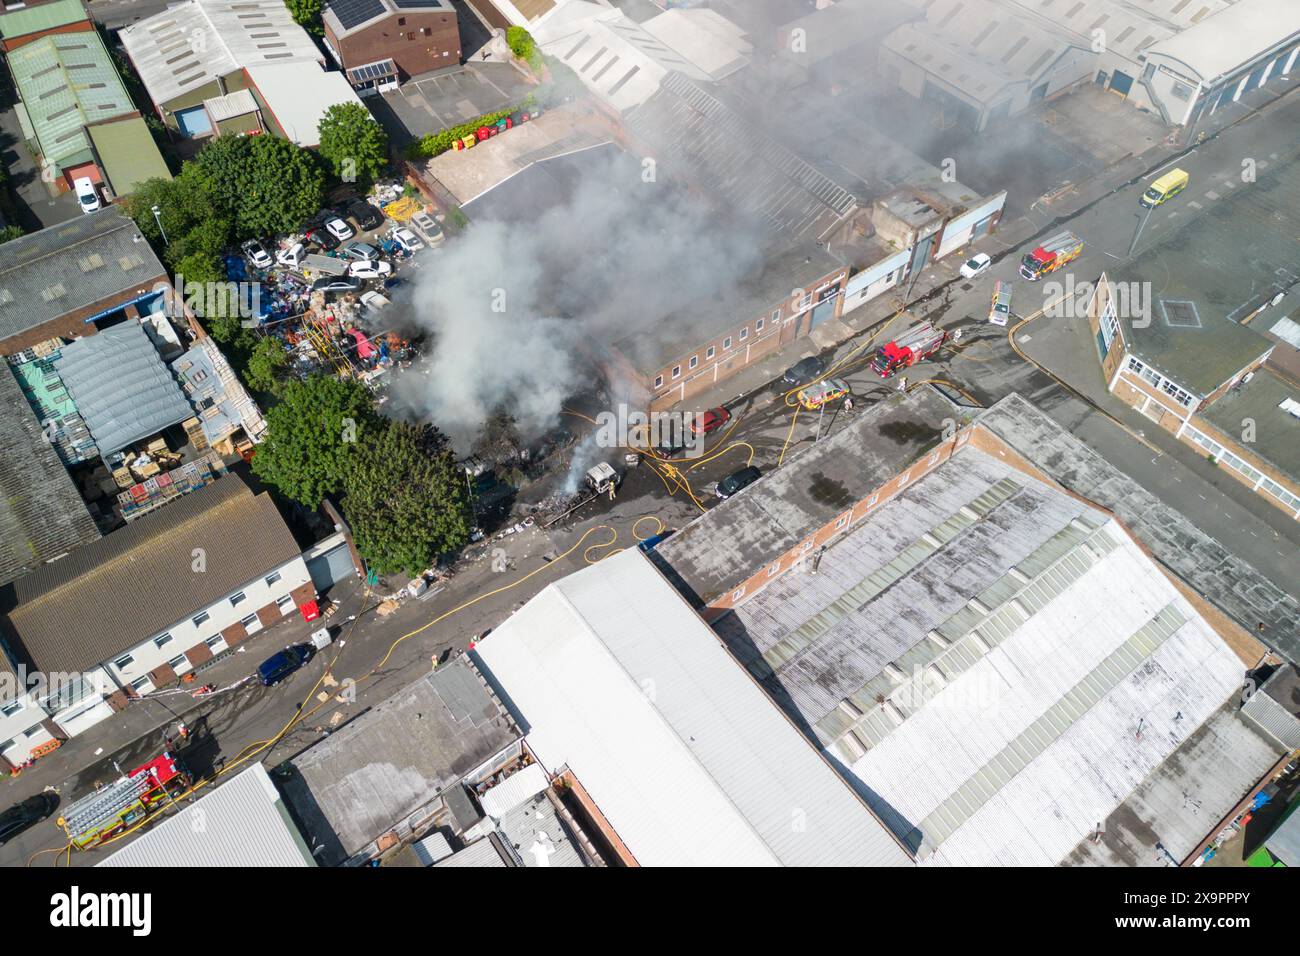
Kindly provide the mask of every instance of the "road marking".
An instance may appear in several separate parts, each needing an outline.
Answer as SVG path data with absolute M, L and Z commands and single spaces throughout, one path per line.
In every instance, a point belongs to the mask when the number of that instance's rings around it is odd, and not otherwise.
M 1197 210 L 1204 208 L 1202 204 L 1196 201 L 1190 201 L 1189 204 L 1190 207 Z
M 1205 198 L 1212 200 L 1216 200 L 1220 198 L 1219 194 L 1213 191 L 1210 191 L 1205 194 Z

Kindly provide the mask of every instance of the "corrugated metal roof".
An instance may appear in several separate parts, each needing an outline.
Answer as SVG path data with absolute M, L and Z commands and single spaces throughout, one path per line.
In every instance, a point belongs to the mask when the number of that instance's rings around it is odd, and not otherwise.
M 1293 807 L 1286 818 L 1265 841 L 1266 849 L 1289 867 L 1300 867 L 1300 809 Z
M 17 606 L 8 614 L 21 646 L 38 669 L 45 671 L 85 671 L 159 632 L 300 555 L 300 549 L 267 493 L 255 495 L 236 475 L 227 475 L 13 582 Z M 195 548 L 202 549 L 207 561 L 201 571 L 194 568 Z
M 135 225 L 118 207 L 112 207 L 0 244 L 0 342 L 63 315 L 94 305 L 119 303 L 146 292 L 154 282 L 168 280 L 164 268 Z
M 529 747 L 551 772 L 567 765 L 642 865 L 898 865 L 910 860 L 885 829 L 718 643 L 716 637 L 639 551 L 629 549 L 546 588 L 479 644 L 475 650 L 527 725 Z M 628 615 L 628 607 L 654 608 L 654 614 Z
M 64 347 L 54 365 L 103 455 L 107 455 L 193 416 L 194 412 L 176 380 L 139 322 L 129 321 L 90 336 L 86 336 Z
M 508 867 L 492 837 L 484 837 L 450 856 L 435 863 L 436 867 Z
M 11 40 L 32 34 L 70 24 L 86 21 L 90 19 L 81 0 L 54 0 L 0 15 L 0 36 L 7 40 Z
M 548 776 L 543 768 L 537 764 L 531 764 L 507 778 L 481 795 L 479 801 L 484 813 L 488 816 L 500 818 L 523 802 L 547 789 L 550 785 Z
M 205 100 L 203 104 L 214 124 L 256 112 L 260 108 L 250 90 L 242 89 L 217 97 Z
M 263 764 L 257 763 L 161 822 L 96 865 L 104 867 L 307 867 L 316 865 L 303 839 L 292 822 Z
M 289 139 L 303 147 L 313 148 L 319 145 L 319 125 L 330 106 L 345 104 L 362 104 L 343 72 L 325 72 L 319 64 L 301 61 L 282 64 L 248 67 L 248 76 L 269 111 Z
M 8 53 L 7 60 L 33 127 L 44 160 L 61 171 L 65 166 L 90 158 L 90 145 L 85 126 L 136 111 L 98 34 L 91 30 L 45 36 Z

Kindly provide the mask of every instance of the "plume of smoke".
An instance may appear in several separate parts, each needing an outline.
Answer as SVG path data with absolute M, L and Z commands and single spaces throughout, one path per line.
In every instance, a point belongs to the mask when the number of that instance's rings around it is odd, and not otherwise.
M 547 162 L 505 185 L 462 235 L 450 240 L 421 266 L 409 306 L 416 322 L 430 334 L 425 357 L 394 384 L 399 404 L 433 420 L 462 447 L 496 407 L 511 412 L 525 438 L 537 435 L 555 423 L 566 398 L 594 386 L 598 367 L 613 345 L 635 364 L 647 343 L 664 338 L 692 340 L 688 316 L 671 316 L 685 307 L 713 308 L 759 262 L 757 231 L 726 221 L 696 198 L 661 180 L 652 169 L 609 145 Z M 610 382 L 620 392 L 633 385 Z

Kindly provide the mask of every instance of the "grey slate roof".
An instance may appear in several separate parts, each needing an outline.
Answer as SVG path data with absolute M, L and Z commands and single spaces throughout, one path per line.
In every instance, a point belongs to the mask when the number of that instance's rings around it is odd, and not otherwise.
M 129 321 L 76 341 L 63 348 L 55 366 L 102 454 L 107 455 L 193 416 L 193 411 L 176 380 L 141 325 L 135 321 Z
M 282 785 L 288 799 L 313 844 L 326 847 L 319 857 L 324 866 L 341 863 L 433 801 L 467 774 L 517 740 L 520 733 L 465 656 L 459 657 L 403 689 L 291 760 L 292 774 Z
M 719 504 L 657 547 L 656 552 L 699 599 L 707 603 L 728 587 L 740 582 L 859 501 L 941 439 L 944 418 L 956 418 L 952 407 L 927 388 L 905 395 L 892 396 L 858 413 L 855 421 L 835 435 L 800 453 L 795 459 L 738 495 Z
M 296 829 L 263 765 L 258 762 L 150 829 L 96 865 L 106 867 L 307 867 L 316 865 L 300 833 Z
M 165 270 L 132 221 L 114 206 L 19 238 L 0 245 L 0 341 L 78 309 L 98 303 L 122 302 L 149 291 L 155 281 L 166 278 Z
M 1265 846 L 1271 854 L 1290 867 L 1300 867 L 1300 809 L 1292 808 L 1288 815 L 1272 834 L 1265 840 Z
M 73 482 L 52 445 L 43 437 L 42 430 L 7 363 L 0 370 L 0 586 L 7 583 L 27 570 L 101 536 Z
M 1274 466 L 1294 481 L 1300 481 L 1300 419 L 1279 406 L 1286 398 L 1300 403 L 1300 386 L 1271 371 L 1266 364 L 1255 372 L 1250 382 L 1235 387 L 1199 414 L 1230 437 L 1238 438 L 1243 430 L 1243 422 L 1249 419 L 1254 422 L 1255 440 L 1247 446 L 1248 450 Z
M 1163 502 L 1063 428 L 1060 424 L 1018 394 L 1011 394 L 980 415 L 979 423 L 993 431 L 1026 459 L 1068 489 L 1112 511 L 1164 566 L 1249 631 L 1264 622 L 1263 638 L 1293 661 L 1300 658 L 1300 635 L 1295 628 L 1300 616 L 1300 603 L 1200 529 L 1193 520 Z
M 79 671 L 88 669 L 158 633 L 300 555 L 301 550 L 267 493 L 255 495 L 236 475 L 227 475 L 13 582 L 16 603 L 9 616 L 22 650 L 38 669 L 48 671 Z M 195 548 L 203 549 L 207 562 L 201 571 L 193 568 Z

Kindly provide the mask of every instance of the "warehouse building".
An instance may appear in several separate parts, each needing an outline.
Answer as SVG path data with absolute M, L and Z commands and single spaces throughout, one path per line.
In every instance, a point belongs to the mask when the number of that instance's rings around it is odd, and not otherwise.
M 109 200 L 132 194 L 137 184 L 149 178 L 171 176 L 149 130 L 131 100 L 114 63 L 79 0 L 60 0 L 0 15 L 0 42 L 20 100 L 16 105 L 20 122 L 38 159 L 61 189 L 70 189 L 75 180 L 87 177 L 101 188 Z
M 229 475 L 15 580 L 4 620 L 8 647 L 18 663 L 47 676 L 48 683 L 39 701 L 47 721 L 43 736 L 23 742 L 30 747 L 76 735 L 127 706 L 129 700 L 165 686 L 288 615 L 301 611 L 309 620 L 317 614 L 315 589 L 296 541 L 267 493 L 254 494 L 237 476 Z
M 319 121 L 330 105 L 360 102 L 344 74 L 324 71 L 325 58 L 303 28 L 295 24 L 287 8 L 278 0 L 187 0 L 121 29 L 119 36 L 163 123 L 186 139 L 204 139 L 218 135 L 268 132 L 308 148 L 319 145 Z

